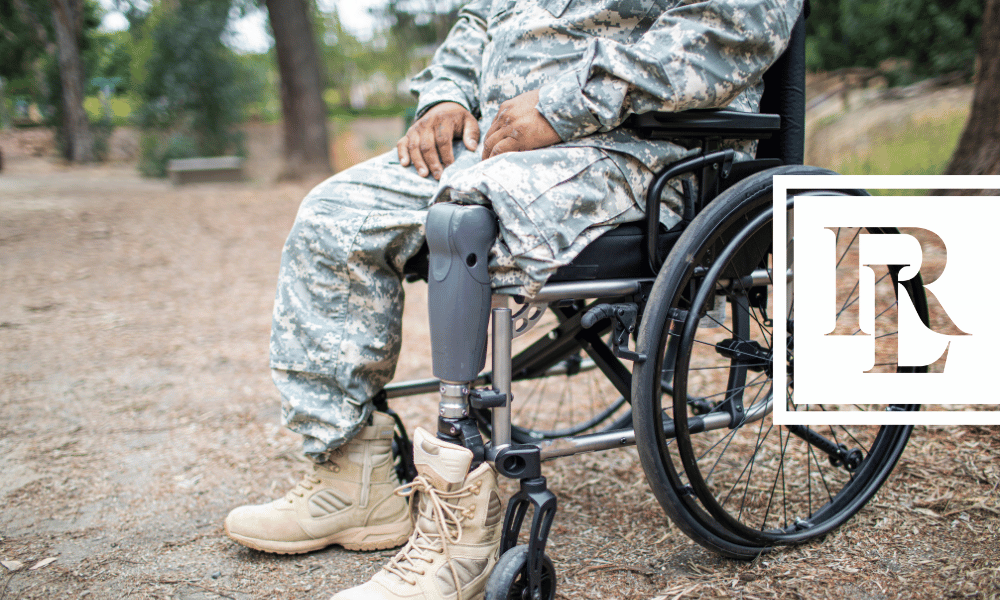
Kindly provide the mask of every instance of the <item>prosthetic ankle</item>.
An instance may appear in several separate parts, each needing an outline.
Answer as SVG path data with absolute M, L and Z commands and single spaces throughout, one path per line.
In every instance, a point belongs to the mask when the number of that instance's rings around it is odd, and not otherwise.
M 487 332 L 491 303 L 490 279 L 487 267 L 489 251 L 497 237 L 496 216 L 484 206 L 441 203 L 430 207 L 426 224 L 426 233 L 429 250 L 429 318 L 431 335 L 433 374 L 442 381 L 439 417 L 439 437 L 464 445 L 462 432 L 475 424 L 469 418 L 468 394 L 470 388 L 485 364 Z

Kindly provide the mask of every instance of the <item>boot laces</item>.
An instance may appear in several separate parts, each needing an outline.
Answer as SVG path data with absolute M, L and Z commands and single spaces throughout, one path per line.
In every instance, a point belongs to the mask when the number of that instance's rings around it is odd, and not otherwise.
M 320 468 L 337 472 L 340 470 L 340 466 L 331 458 L 322 464 L 313 464 L 313 473 L 307 473 L 285 496 L 285 500 L 292 504 L 295 497 L 303 498 L 305 494 L 313 489 L 313 486 L 321 484 L 322 480 L 316 475 Z M 342 450 L 338 448 L 332 451 L 331 457 L 342 455 Z
M 453 576 L 459 600 L 463 598 L 459 576 L 450 556 L 450 545 L 456 544 L 461 540 L 463 529 L 462 522 L 474 514 L 475 506 L 465 507 L 458 505 L 457 501 L 473 494 L 478 490 L 478 484 L 470 484 L 453 492 L 436 489 L 431 482 L 422 475 L 418 475 L 413 481 L 398 488 L 395 493 L 400 496 L 411 497 L 411 502 L 415 502 L 417 493 L 423 494 L 426 504 L 422 511 L 423 516 L 431 518 L 438 528 L 436 532 L 422 530 L 419 518 L 408 542 L 384 568 L 410 585 L 415 585 L 416 581 L 409 573 L 419 576 L 425 575 L 425 567 L 417 562 L 432 563 L 431 553 L 444 554 Z

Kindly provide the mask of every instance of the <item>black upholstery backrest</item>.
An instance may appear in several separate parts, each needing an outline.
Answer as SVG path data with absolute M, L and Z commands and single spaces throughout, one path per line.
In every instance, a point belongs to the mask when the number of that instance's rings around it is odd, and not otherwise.
M 794 28 L 787 49 L 763 77 L 765 88 L 760 106 L 760 113 L 777 114 L 781 116 L 781 127 L 780 132 L 770 138 L 759 141 L 756 158 L 779 158 L 785 165 L 804 164 L 805 126 L 805 28 L 804 17 L 809 10 L 805 7 Z

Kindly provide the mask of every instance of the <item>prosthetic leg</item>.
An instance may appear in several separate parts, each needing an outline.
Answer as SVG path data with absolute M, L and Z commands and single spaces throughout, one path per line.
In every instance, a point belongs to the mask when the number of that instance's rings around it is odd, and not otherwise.
M 484 206 L 441 203 L 430 207 L 426 224 L 426 233 L 429 250 L 428 295 L 433 368 L 433 375 L 441 380 L 438 437 L 445 441 L 465 446 L 474 453 L 473 468 L 484 460 L 483 442 L 476 423 L 470 414 L 469 396 L 472 386 L 485 364 L 487 332 L 491 303 L 490 279 L 487 267 L 489 250 L 497 238 L 497 224 L 495 215 Z
M 544 549 L 556 508 L 556 500 L 540 473 L 540 454 L 537 446 L 510 444 L 510 404 L 512 323 L 510 308 L 493 309 L 494 335 L 492 389 L 472 389 L 484 364 L 491 305 L 491 289 L 487 263 L 488 253 L 497 237 L 496 216 L 485 207 L 474 205 L 436 204 L 430 209 L 426 225 L 426 235 L 429 248 L 428 298 L 434 376 L 441 380 L 438 425 L 438 439 L 465 447 L 473 453 L 472 469 L 488 460 L 501 475 L 520 480 L 522 489 L 509 502 L 500 533 L 500 559 L 486 586 L 485 599 L 508 598 L 516 586 L 527 586 L 527 597 L 537 600 L 547 600 L 554 597 L 555 576 L 551 561 L 545 556 Z M 492 408 L 492 440 L 486 449 L 471 409 Z M 529 506 L 534 509 L 528 545 L 515 547 Z

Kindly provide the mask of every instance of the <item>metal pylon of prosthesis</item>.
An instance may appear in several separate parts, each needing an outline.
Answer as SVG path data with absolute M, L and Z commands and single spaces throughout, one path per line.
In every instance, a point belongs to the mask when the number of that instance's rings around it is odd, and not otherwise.
M 439 437 L 470 449 L 474 453 L 473 468 L 485 460 L 491 462 L 499 474 L 520 481 L 520 489 L 508 503 L 503 525 L 500 550 L 502 554 L 514 549 L 529 507 L 534 508 L 528 540 L 525 566 L 530 597 L 542 599 L 543 571 L 546 563 L 545 548 L 556 510 L 556 497 L 547 487 L 546 479 L 541 476 L 541 456 L 539 446 L 511 443 L 511 404 L 513 317 L 510 308 L 501 307 L 492 309 L 493 388 L 477 390 L 472 388 L 472 382 L 442 382 L 439 410 Z M 491 409 L 491 441 L 484 444 L 476 422 L 470 415 L 472 409 Z

